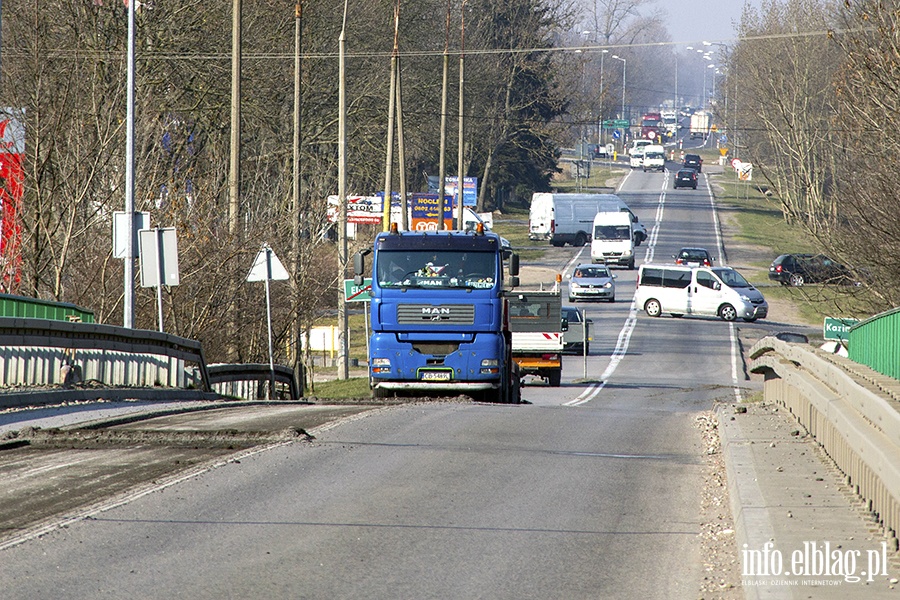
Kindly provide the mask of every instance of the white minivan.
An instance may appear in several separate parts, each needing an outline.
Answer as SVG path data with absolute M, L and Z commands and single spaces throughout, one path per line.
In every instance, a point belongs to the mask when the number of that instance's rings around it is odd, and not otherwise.
M 630 212 L 620 211 L 602 211 L 596 213 L 593 223 L 591 250 L 592 263 L 615 264 L 625 266 L 629 269 L 633 270 L 635 266 L 635 249 L 632 216 Z
M 640 266 L 634 304 L 652 317 L 657 317 L 666 312 L 678 317 L 685 315 L 716 316 L 728 321 L 733 321 L 738 317 L 749 323 L 767 316 L 768 305 L 762 294 L 734 269 L 727 267 L 695 267 L 645 264 Z

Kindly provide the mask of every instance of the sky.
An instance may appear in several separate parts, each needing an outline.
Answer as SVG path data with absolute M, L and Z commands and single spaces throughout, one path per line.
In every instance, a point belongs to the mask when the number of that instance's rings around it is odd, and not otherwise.
M 672 40 L 677 43 L 690 43 L 704 40 L 711 41 L 723 41 L 736 38 L 736 25 L 740 20 L 745 0 L 663 0 L 655 5 L 668 12 L 667 24 Z M 761 0 L 750 0 L 750 4 L 758 7 Z

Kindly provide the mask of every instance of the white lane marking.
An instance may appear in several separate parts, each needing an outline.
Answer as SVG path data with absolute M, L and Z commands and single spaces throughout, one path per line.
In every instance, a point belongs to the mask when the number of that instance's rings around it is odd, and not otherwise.
M 610 358 L 610 362 L 601 376 L 599 383 L 592 384 L 585 389 L 578 397 L 563 404 L 565 406 L 578 406 L 586 403 L 595 398 L 605 386 L 626 354 L 629 346 L 631 336 L 636 325 L 638 311 L 633 296 L 632 298 L 629 313 L 618 336 L 616 346 Z M 656 218 L 647 242 L 645 262 L 651 262 L 654 254 L 656 242 L 664 212 L 664 207 L 670 172 L 666 171 L 660 195 L 656 213 Z
M 733 385 L 733 390 L 736 402 L 742 402 L 742 393 L 738 383 L 738 367 L 740 354 L 736 327 L 734 322 L 728 322 L 731 350 L 731 373 Z M 728 261 L 724 260 L 725 254 L 724 242 L 721 233 L 721 227 L 714 195 L 710 186 L 708 174 L 703 173 L 707 186 L 707 191 L 713 216 L 714 230 L 716 237 L 716 245 L 719 255 L 719 264 L 726 267 Z

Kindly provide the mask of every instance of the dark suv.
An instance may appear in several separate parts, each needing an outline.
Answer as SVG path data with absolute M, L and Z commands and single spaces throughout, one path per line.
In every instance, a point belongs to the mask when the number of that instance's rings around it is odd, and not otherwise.
M 769 279 L 781 283 L 781 285 L 799 287 L 809 283 L 826 283 L 850 285 L 855 285 L 855 280 L 849 270 L 844 266 L 823 255 L 801 254 L 785 254 L 776 258 L 772 263 L 769 269 Z
M 702 164 L 703 160 L 699 155 L 693 154 L 685 154 L 683 162 L 683 168 L 688 168 L 696 170 L 698 173 L 702 172 Z

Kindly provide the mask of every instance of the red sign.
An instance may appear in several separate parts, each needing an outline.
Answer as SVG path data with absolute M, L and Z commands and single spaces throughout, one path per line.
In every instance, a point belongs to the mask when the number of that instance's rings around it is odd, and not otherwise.
M 24 177 L 25 130 L 22 122 L 10 115 L 11 109 L 0 110 L 0 291 L 11 293 L 17 292 L 21 279 L 21 226 L 18 215 L 21 211 Z

